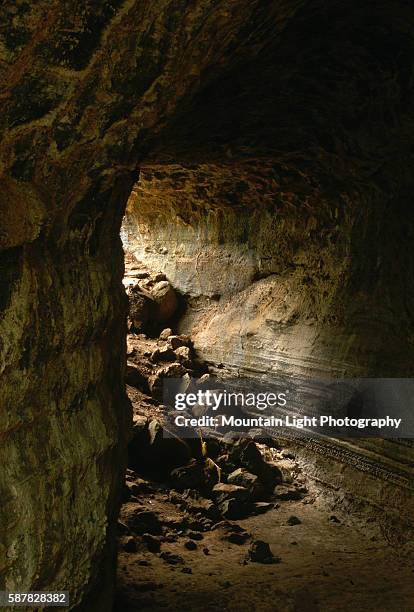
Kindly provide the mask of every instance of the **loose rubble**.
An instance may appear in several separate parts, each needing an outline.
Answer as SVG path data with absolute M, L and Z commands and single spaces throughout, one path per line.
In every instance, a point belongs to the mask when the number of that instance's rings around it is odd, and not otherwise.
M 128 364 L 126 374 L 127 389 L 133 406 L 133 427 L 129 449 L 129 461 L 118 528 L 120 545 L 125 553 L 133 555 L 155 555 L 172 568 L 180 565 L 183 573 L 193 573 L 186 554 L 210 556 L 210 546 L 202 545 L 205 534 L 216 534 L 217 540 L 241 550 L 240 563 L 276 563 L 280 561 L 265 541 L 254 539 L 254 535 L 239 523 L 251 517 L 277 510 L 280 504 L 305 499 L 307 490 L 302 481 L 296 480 L 299 470 L 294 458 L 276 444 L 270 448 L 256 439 L 227 436 L 203 440 L 199 437 L 181 439 L 166 420 L 163 393 L 163 378 L 179 378 L 182 391 L 211 388 L 214 382 L 205 364 L 198 360 L 189 337 L 175 332 L 173 324 L 168 326 L 174 311 L 168 280 L 141 267 L 136 261 L 129 264 L 126 280 L 131 307 L 127 348 Z M 161 295 L 168 296 L 169 304 L 158 305 L 158 323 L 165 323 L 156 331 L 148 325 L 149 318 L 153 319 L 156 299 Z M 140 562 L 150 562 L 148 558 L 140 558 Z M 192 414 L 198 414 L 196 405 Z

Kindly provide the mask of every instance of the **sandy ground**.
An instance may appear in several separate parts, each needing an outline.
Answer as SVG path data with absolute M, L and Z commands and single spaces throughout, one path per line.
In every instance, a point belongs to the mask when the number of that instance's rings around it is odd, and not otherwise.
M 117 611 L 159 610 L 188 611 L 212 610 L 249 611 L 254 609 L 262 611 L 343 611 L 408 612 L 414 610 L 414 567 L 412 561 L 399 555 L 397 550 L 385 541 L 377 524 L 367 519 L 346 514 L 332 508 L 325 498 L 324 491 L 314 485 L 302 501 L 282 501 L 279 507 L 264 514 L 237 521 L 254 539 L 266 540 L 281 562 L 268 565 L 244 561 L 251 540 L 242 545 L 232 544 L 222 539 L 226 532 L 223 527 L 204 533 L 195 550 L 187 550 L 184 545 L 188 540 L 188 532 L 179 533 L 184 514 L 169 499 L 168 490 L 155 491 L 139 497 L 137 502 L 143 509 L 156 512 L 164 524 L 171 526 L 176 541 L 161 543 L 161 551 L 169 551 L 181 557 L 183 562 L 172 565 L 155 553 L 149 552 L 145 544 L 139 544 L 136 552 L 123 552 L 121 537 L 119 558 Z M 291 515 L 297 516 L 302 523 L 291 526 L 286 522 Z

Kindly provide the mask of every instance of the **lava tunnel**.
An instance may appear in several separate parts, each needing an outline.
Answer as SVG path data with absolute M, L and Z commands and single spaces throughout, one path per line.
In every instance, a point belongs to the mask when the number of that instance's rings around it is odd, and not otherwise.
M 414 185 L 414 7 L 406 0 L 158 0 L 8 1 L 0 6 L 0 130 L 0 607 L 42 611 L 54 605 L 78 611 L 204 610 L 321 612 L 339 610 L 407 611 L 413 609 L 414 412 L 413 408 L 414 282 L 412 189 Z M 236 411 L 236 397 L 273 391 L 273 422 L 268 411 Z M 225 402 L 232 389 L 236 393 L 225 407 L 223 432 L 203 402 L 209 394 Z M 331 432 L 314 430 L 321 398 L 340 424 Z M 177 390 L 183 398 L 197 398 L 184 411 L 169 404 Z M 230 424 L 249 421 L 248 436 Z M 302 410 L 285 413 L 294 395 Z M 66 594 L 62 600 L 47 599 L 53 592 Z

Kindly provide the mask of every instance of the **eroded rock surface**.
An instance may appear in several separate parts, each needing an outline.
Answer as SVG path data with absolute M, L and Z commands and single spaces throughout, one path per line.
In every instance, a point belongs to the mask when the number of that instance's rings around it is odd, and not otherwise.
M 123 254 L 118 236 L 125 203 L 137 179 L 139 164 L 230 164 L 230 174 L 239 177 L 241 165 L 253 168 L 276 166 L 274 207 L 286 210 L 270 231 L 276 245 L 284 236 L 289 244 L 280 261 L 304 271 L 300 282 L 316 288 L 304 293 L 305 302 L 325 300 L 311 311 L 320 323 L 337 316 L 340 336 L 333 356 L 342 363 L 353 355 L 366 371 L 410 373 L 407 356 L 412 345 L 412 259 L 407 256 L 412 239 L 412 104 L 413 8 L 406 2 L 363 3 L 239 0 L 184 0 L 75 2 L 52 0 L 29 3 L 20 0 L 3 5 L 0 38 L 1 128 L 0 165 L 0 392 L 1 588 L 31 590 L 62 588 L 71 591 L 72 605 L 88 610 L 110 610 L 114 547 L 113 529 L 119 503 L 129 419 L 123 386 L 126 302 L 121 283 Z M 229 250 L 226 237 L 217 237 L 223 254 L 231 253 L 229 271 L 238 270 L 233 290 L 248 288 L 258 264 L 245 247 Z M 226 351 L 233 362 L 241 362 L 235 347 L 246 334 L 230 334 Z M 309 341 L 309 354 L 316 353 L 316 364 L 331 356 L 313 336 Z M 373 359 L 365 359 L 366 341 L 380 343 Z M 223 292 L 223 284 L 208 282 L 207 297 Z M 259 272 L 285 274 L 273 265 L 258 265 Z M 353 321 L 344 324 L 344 314 L 352 304 Z M 312 237 L 303 260 L 301 244 Z M 326 276 L 338 267 L 333 284 Z M 351 336 L 353 351 L 343 348 Z M 309 274 L 308 262 L 320 272 Z M 269 191 L 268 178 L 259 190 Z M 384 360 L 386 337 L 389 357 Z M 280 229 L 283 216 L 288 230 Z M 217 346 L 209 357 L 216 360 Z M 214 253 L 206 257 L 213 266 Z

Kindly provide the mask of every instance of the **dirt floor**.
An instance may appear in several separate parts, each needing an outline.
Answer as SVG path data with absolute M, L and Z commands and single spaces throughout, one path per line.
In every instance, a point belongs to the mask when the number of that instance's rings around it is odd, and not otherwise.
M 229 521 L 230 525 L 237 524 L 251 535 L 244 544 L 234 544 L 226 541 L 230 528 L 225 524 L 206 532 L 196 530 L 194 525 L 186 525 L 185 513 L 170 501 L 170 492 L 163 487 L 141 482 L 142 493 L 137 495 L 137 501 L 127 503 L 123 510 L 123 517 L 134 509 L 147 510 L 158 515 L 167 535 L 160 537 L 160 552 L 149 552 L 151 547 L 139 538 L 133 540 L 137 549 L 127 553 L 129 536 L 120 536 L 117 611 L 129 611 L 165 609 L 173 611 L 229 610 L 234 611 L 326 611 L 343 610 L 405 612 L 414 611 L 414 567 L 411 560 L 398 555 L 398 551 L 386 542 L 377 524 L 369 520 L 342 513 L 338 507 L 333 509 L 325 499 L 324 490 L 313 485 L 303 499 L 298 501 L 280 501 L 279 506 L 263 514 L 236 521 Z M 276 558 L 274 563 L 266 564 L 246 560 L 250 544 L 258 539 L 268 542 Z M 292 515 L 301 520 L 299 524 L 289 525 L 289 519 Z

